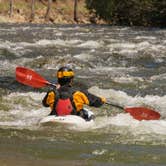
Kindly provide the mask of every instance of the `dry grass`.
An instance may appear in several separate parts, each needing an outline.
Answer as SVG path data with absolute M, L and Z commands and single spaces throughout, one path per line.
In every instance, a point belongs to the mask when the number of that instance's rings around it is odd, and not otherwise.
M 0 22 L 28 22 L 30 21 L 31 9 L 31 0 L 14 0 L 13 15 L 10 19 L 9 14 L 9 0 L 0 0 Z M 64 24 L 74 24 L 75 22 L 73 19 L 73 12 L 74 0 L 58 0 L 52 4 L 50 18 L 47 22 L 57 23 Z M 47 4 L 42 3 L 38 0 L 36 0 L 35 5 L 35 19 L 31 22 L 38 23 L 45 23 L 45 15 L 47 7 Z M 85 6 L 85 0 L 80 0 L 78 4 L 78 15 L 79 23 L 90 23 L 89 20 L 90 16 Z

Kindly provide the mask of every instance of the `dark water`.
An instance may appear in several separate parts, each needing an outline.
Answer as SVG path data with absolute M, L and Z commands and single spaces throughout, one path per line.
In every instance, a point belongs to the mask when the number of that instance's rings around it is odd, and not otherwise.
M 164 166 L 166 162 L 166 102 L 166 40 L 166 29 L 154 29 L 104 26 L 44 25 L 22 24 L 0 24 L 0 165 L 5 166 L 39 165 L 44 166 L 61 165 L 86 166 L 84 165 L 107 166 Z M 76 74 L 74 85 L 77 87 L 86 88 L 91 92 L 97 95 L 106 97 L 108 101 L 110 101 L 122 106 L 145 106 L 157 110 L 161 115 L 161 119 L 156 121 L 137 121 L 121 110 L 106 105 L 101 108 L 91 108 L 96 115 L 96 119 L 94 124 L 90 126 L 79 126 L 65 127 L 60 125 L 44 126 L 39 125 L 39 121 L 49 113 L 49 109 L 42 107 L 41 101 L 48 88 L 35 89 L 18 83 L 15 79 L 15 68 L 18 66 L 24 66 L 34 70 L 51 82 L 56 82 L 55 74 L 58 68 L 63 65 L 70 65 L 74 70 Z

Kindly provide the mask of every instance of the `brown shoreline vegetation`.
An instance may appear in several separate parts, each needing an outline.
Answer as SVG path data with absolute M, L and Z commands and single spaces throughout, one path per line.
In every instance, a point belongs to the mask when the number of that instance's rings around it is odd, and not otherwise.
M 13 2 L 12 12 L 11 14 L 10 7 L 11 3 L 10 5 L 11 0 L 0 0 L 0 23 L 39 23 L 44 24 L 42 23 L 61 24 L 89 24 L 93 23 L 98 24 L 104 24 L 106 23 L 102 20 L 97 19 L 95 16 L 91 15 L 85 5 L 85 0 L 78 0 L 77 3 L 77 18 L 73 18 L 75 17 L 74 13 L 74 9 L 75 1 L 73 0 L 52 0 L 51 6 L 48 18 L 46 20 L 46 13 L 48 9 L 48 0 L 35 0 L 34 7 L 34 12 L 33 14 L 32 12 L 32 5 L 31 5 L 33 0 L 15 0 L 11 1 Z

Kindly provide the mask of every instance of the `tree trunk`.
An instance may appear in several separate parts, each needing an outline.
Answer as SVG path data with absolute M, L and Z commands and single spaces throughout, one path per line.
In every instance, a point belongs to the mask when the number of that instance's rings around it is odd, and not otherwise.
M 77 22 L 78 22 L 77 12 L 78 4 L 78 0 L 74 0 L 74 21 Z
M 31 13 L 30 20 L 33 21 L 35 16 L 35 0 L 31 0 Z
M 46 10 L 45 20 L 48 21 L 50 17 L 50 13 L 51 9 L 52 0 L 48 0 L 47 11 Z
M 10 0 L 10 2 L 9 7 L 10 5 L 9 17 L 12 17 L 13 13 L 13 0 Z

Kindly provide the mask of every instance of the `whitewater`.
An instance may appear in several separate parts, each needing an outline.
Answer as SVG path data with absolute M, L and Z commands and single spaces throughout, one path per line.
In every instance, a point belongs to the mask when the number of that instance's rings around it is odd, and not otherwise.
M 19 157 L 18 161 L 14 160 L 13 165 L 19 165 L 22 161 L 27 164 L 29 156 L 33 162 L 38 158 L 38 164 L 43 165 L 46 159 L 51 166 L 53 160 L 59 161 L 60 165 L 73 165 L 73 162 L 80 161 L 80 165 L 125 165 L 131 164 L 132 165 L 163 166 L 165 162 L 166 130 L 166 39 L 166 29 L 151 28 L 99 26 L 87 25 L 88 26 L 60 25 L 10 24 L 1 24 L 0 27 L 0 132 L 0 164 L 4 164 L 2 158 L 2 154 L 6 154 L 10 151 L 9 156 L 5 155 L 9 161 L 13 161 L 12 157 L 16 150 Z M 120 109 L 106 105 L 100 108 L 90 108 L 86 106 L 94 112 L 96 118 L 93 124 L 89 125 L 67 127 L 57 126 L 42 126 L 38 123 L 42 118 L 48 115 L 50 111 L 49 108 L 43 108 L 41 101 L 49 87 L 39 89 L 35 89 L 18 83 L 15 78 L 15 69 L 18 65 L 30 68 L 37 72 L 52 83 L 56 83 L 56 72 L 59 67 L 64 65 L 69 65 L 75 71 L 74 86 L 87 90 L 96 95 L 106 97 L 107 101 L 123 107 L 130 107 L 141 106 L 153 109 L 161 114 L 160 120 L 143 121 L 138 121 Z M 62 155 L 67 152 L 69 154 L 65 157 Z M 125 152 L 126 158 L 123 157 Z

